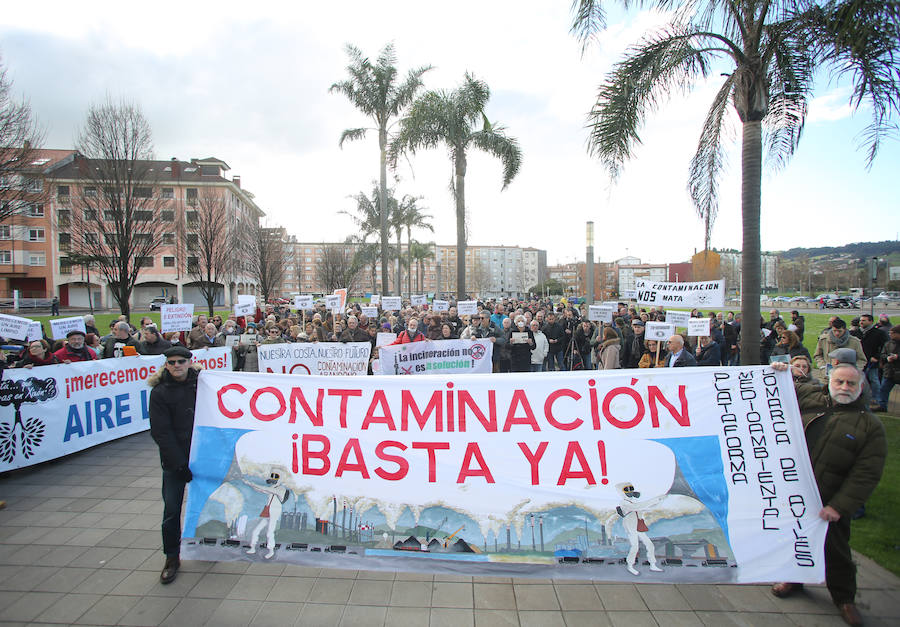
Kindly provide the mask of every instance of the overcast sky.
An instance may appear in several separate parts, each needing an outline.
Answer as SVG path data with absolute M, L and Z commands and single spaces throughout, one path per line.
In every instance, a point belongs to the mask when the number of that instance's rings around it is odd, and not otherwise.
M 338 148 L 341 130 L 370 124 L 342 95 L 328 93 L 329 85 L 346 77 L 345 44 L 352 43 L 374 59 L 387 41 L 395 44 L 400 71 L 429 63 L 435 68 L 424 76 L 426 89 L 452 89 L 468 70 L 491 87 L 488 118 L 505 126 L 524 151 L 521 171 L 504 192 L 499 161 L 476 153 L 470 154 L 466 188 L 471 244 L 533 246 L 547 250 L 550 264 L 584 259 L 586 220 L 595 221 L 597 259 L 607 262 L 631 253 L 646 262 L 681 262 L 703 246 L 703 229 L 686 192 L 686 174 L 705 113 L 722 79 L 717 72 L 686 96 L 672 99 L 650 118 L 641 132 L 643 142 L 615 184 L 586 150 L 585 116 L 606 71 L 628 46 L 665 17 L 654 13 L 614 13 L 602 38 L 582 56 L 580 45 L 569 33 L 569 0 L 505 2 L 350 2 L 337 3 L 201 3 L 55 2 L 7 4 L 0 14 L 0 50 L 16 93 L 27 98 L 46 133 L 45 147 L 71 148 L 89 106 L 110 96 L 138 101 L 154 130 L 155 155 L 160 159 L 217 157 L 227 162 L 273 223 L 283 225 L 302 241 L 339 241 L 352 232 L 350 219 L 336 212 L 354 208 L 347 196 L 370 191 L 378 173 L 377 135 Z M 762 247 L 771 250 L 898 238 L 900 227 L 900 185 L 897 174 L 900 144 L 889 141 L 869 172 L 858 139 L 869 112 L 849 110 L 846 87 L 821 81 L 797 155 L 784 170 L 763 174 Z M 433 216 L 435 233 L 419 232 L 414 238 L 455 244 L 455 216 L 449 186 L 452 170 L 446 149 L 435 149 L 400 164 L 396 194 L 424 195 L 423 204 Z M 734 143 L 721 187 L 720 213 L 713 232 L 712 246 L 740 248 L 740 152 Z

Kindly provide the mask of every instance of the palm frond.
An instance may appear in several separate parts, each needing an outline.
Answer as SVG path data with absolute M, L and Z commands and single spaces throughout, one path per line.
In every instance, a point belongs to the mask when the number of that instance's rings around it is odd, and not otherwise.
M 572 5 L 573 18 L 570 31 L 582 44 L 582 52 L 583 54 L 588 44 L 595 38 L 598 33 L 606 28 L 606 15 L 600 0 L 573 0 Z
M 767 30 L 766 51 L 771 50 L 771 60 L 768 66 L 769 99 L 768 112 L 763 121 L 768 162 L 776 169 L 782 168 L 794 153 L 802 135 L 808 108 L 808 97 L 813 85 L 813 67 L 806 52 L 805 42 L 797 39 L 789 29 L 783 29 L 780 25 Z
M 588 117 L 589 136 L 588 151 L 603 161 L 613 177 L 617 176 L 621 167 L 632 155 L 633 146 L 640 143 L 639 131 L 647 114 L 655 110 L 667 95 L 677 91 L 686 91 L 698 76 L 707 74 L 709 57 L 716 49 L 693 47 L 691 39 L 702 35 L 682 25 L 671 24 L 662 30 L 646 38 L 638 45 L 629 49 L 624 59 L 618 62 L 599 90 L 597 100 Z
M 353 129 L 345 129 L 342 133 L 339 142 L 339 147 L 342 147 L 345 141 L 353 141 L 364 138 L 366 134 L 367 130 L 366 128 L 357 128 Z
M 711 230 L 718 212 L 718 178 L 726 165 L 723 147 L 723 136 L 728 130 L 725 114 L 730 103 L 735 80 L 732 73 L 727 78 L 717 93 L 705 119 L 697 150 L 691 162 L 688 183 L 689 192 L 699 216 L 704 222 L 704 237 L 705 249 L 709 249 Z
M 502 189 L 506 188 L 519 171 L 522 158 L 522 152 L 516 139 L 508 136 L 503 127 L 495 124 L 488 129 L 472 133 L 470 143 L 481 150 L 500 159 L 503 169 L 503 182 Z

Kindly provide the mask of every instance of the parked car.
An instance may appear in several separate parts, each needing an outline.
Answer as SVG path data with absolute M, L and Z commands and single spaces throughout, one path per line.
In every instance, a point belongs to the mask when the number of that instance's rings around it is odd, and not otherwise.
M 900 292 L 894 291 L 884 291 L 874 297 L 874 301 L 879 302 L 900 301 Z
M 849 309 L 854 308 L 858 309 L 860 306 L 858 302 L 846 297 L 839 297 L 831 299 L 825 301 L 825 308 L 834 308 Z
M 151 311 L 161 310 L 161 305 L 166 304 L 168 301 L 166 297 L 159 296 L 161 297 L 156 297 L 152 299 L 149 306 Z

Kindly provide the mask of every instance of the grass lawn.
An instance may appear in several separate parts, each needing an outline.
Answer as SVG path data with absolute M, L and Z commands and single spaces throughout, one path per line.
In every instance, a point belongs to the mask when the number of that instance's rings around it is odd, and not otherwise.
M 94 314 L 96 327 L 102 335 L 109 332 L 109 326 L 110 322 L 117 319 L 121 314 L 117 312 L 112 313 L 100 313 Z M 49 320 L 76 316 L 67 314 L 59 316 L 42 315 L 38 316 L 31 316 L 21 311 L 16 314 L 37 321 L 41 322 L 44 327 L 45 332 L 49 337 L 50 331 Z M 160 324 L 160 312 L 132 311 L 130 319 L 132 324 L 137 327 L 141 318 L 147 316 L 153 319 L 157 326 Z M 216 310 L 216 313 L 223 316 L 223 320 L 232 312 L 226 308 L 221 310 Z M 206 313 L 205 309 L 197 309 L 195 306 L 195 313 Z M 84 314 L 76 314 L 79 316 Z

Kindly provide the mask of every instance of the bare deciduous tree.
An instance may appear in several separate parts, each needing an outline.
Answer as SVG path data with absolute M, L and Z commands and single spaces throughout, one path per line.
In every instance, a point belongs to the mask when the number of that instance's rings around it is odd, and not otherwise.
M 22 213 L 31 202 L 40 202 L 43 198 L 40 190 L 34 188 L 33 181 L 40 181 L 41 166 L 34 163 L 35 147 L 42 141 L 42 135 L 37 126 L 29 105 L 26 101 L 15 101 L 12 92 L 12 83 L 7 77 L 6 69 L 0 61 L 0 222 L 4 222 L 14 215 Z
M 349 294 L 353 293 L 357 287 L 360 267 L 357 263 L 358 259 L 353 246 L 336 244 L 324 246 L 321 260 L 318 264 L 316 270 L 318 282 L 326 292 L 332 292 L 337 289 L 347 288 Z
M 108 100 L 103 104 L 91 106 L 78 140 L 80 155 L 76 157 L 78 176 L 84 182 L 72 196 L 73 209 L 59 231 L 70 231 L 70 249 L 74 256 L 93 258 L 94 265 L 105 280 L 122 314 L 130 316 L 130 298 L 135 284 L 144 267 L 151 265 L 154 257 L 163 244 L 163 235 L 170 225 L 159 215 L 168 202 L 161 196 L 157 187 L 160 169 L 152 162 L 152 134 L 150 126 L 138 105 L 124 101 L 118 103 Z
M 211 190 L 205 190 L 198 200 L 195 222 L 188 225 L 187 242 L 187 251 L 190 256 L 187 271 L 190 277 L 197 282 L 197 286 L 207 305 L 209 316 L 213 316 L 216 297 L 220 293 L 229 274 L 229 265 L 233 243 L 229 227 L 228 213 L 225 198 Z
M 286 268 L 288 258 L 284 251 L 285 231 L 283 227 L 268 227 L 258 224 L 252 227 L 252 236 L 249 242 L 251 267 L 254 276 L 258 282 L 264 302 L 269 302 L 281 285 Z

